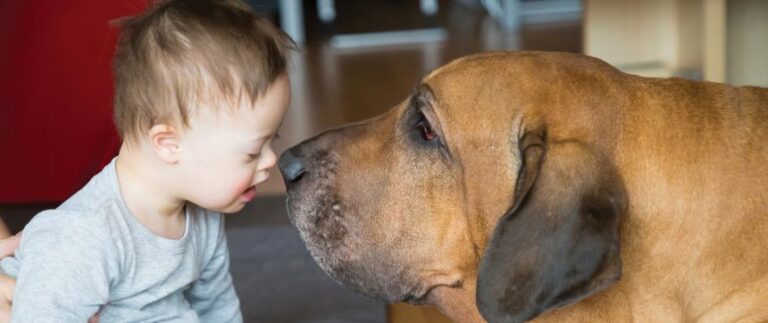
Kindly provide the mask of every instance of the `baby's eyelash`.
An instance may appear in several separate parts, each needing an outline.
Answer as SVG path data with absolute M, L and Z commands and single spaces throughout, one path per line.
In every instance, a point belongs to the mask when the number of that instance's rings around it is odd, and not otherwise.
M 279 133 L 275 133 L 274 137 L 273 135 L 274 140 L 278 140 L 282 138 L 281 137 Z

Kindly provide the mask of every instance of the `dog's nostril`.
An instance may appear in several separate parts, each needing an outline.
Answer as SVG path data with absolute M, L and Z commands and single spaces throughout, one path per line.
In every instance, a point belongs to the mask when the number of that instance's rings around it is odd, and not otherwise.
M 301 159 L 296 157 L 291 151 L 292 150 L 288 150 L 281 155 L 279 162 L 279 167 L 282 174 L 286 182 L 286 183 L 298 181 L 307 171 Z

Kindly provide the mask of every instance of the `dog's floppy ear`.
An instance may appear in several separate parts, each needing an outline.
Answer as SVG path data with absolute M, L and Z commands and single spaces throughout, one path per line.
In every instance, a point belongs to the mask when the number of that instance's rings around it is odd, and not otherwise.
M 516 185 L 513 205 L 499 221 L 482 260 L 477 283 L 477 305 L 484 318 L 491 322 L 521 322 L 532 319 L 545 311 L 574 303 L 611 285 L 619 279 L 621 272 L 621 262 L 619 252 L 619 223 L 626 209 L 626 195 L 619 178 L 610 164 L 584 145 L 573 141 L 546 143 L 543 132 L 529 132 L 519 142 L 521 165 Z

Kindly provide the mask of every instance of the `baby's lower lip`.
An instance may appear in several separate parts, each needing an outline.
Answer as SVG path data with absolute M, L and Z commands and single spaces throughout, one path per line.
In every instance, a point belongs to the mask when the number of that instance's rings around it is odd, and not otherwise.
M 245 202 L 249 202 L 250 201 L 254 198 L 256 193 L 256 189 L 255 186 L 253 186 L 249 188 L 241 195 L 241 197 Z

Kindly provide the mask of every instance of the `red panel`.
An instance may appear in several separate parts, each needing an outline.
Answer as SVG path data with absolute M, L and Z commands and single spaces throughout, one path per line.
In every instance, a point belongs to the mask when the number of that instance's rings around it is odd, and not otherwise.
M 117 37 L 117 29 L 108 23 L 114 19 L 139 13 L 146 8 L 147 0 L 51 0 L 17 1 L 0 1 L 0 203 L 58 202 L 64 200 L 80 188 L 116 154 L 119 147 L 119 140 L 112 124 L 112 110 L 113 84 L 111 76 L 111 61 Z

